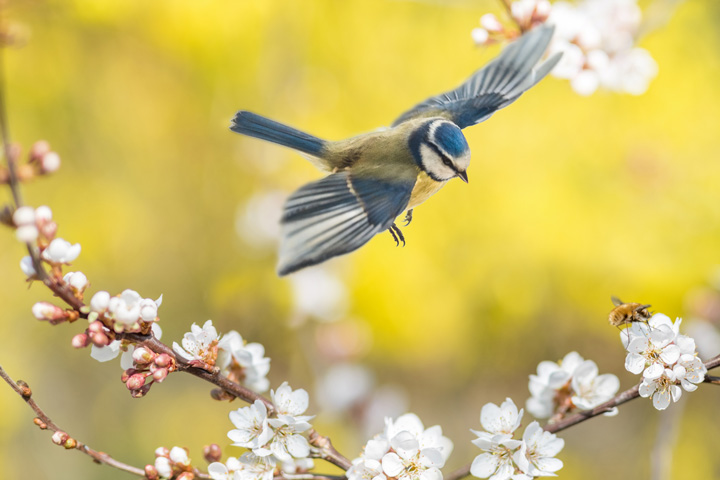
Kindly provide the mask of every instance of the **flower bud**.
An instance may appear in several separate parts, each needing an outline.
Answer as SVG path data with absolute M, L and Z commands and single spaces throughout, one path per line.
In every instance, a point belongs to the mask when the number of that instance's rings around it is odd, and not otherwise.
M 42 253 L 42 258 L 49 262 L 58 264 L 63 263 L 69 263 L 75 260 L 79 255 L 81 251 L 81 244 L 76 244 L 72 245 L 67 241 L 61 238 L 55 238 Z
M 90 307 L 96 312 L 103 312 L 107 309 L 110 302 L 110 294 L 107 292 L 101 290 L 94 295 L 90 300 Z
M 29 153 L 29 157 L 30 161 L 37 161 L 41 159 L 45 155 L 50 152 L 50 146 L 48 142 L 44 140 L 39 140 L 34 143 L 31 148 Z
M 182 472 L 177 478 L 177 480 L 194 480 L 195 476 L 194 473 L 190 472 Z
M 51 438 L 52 442 L 58 445 L 62 445 L 70 438 L 69 435 L 64 432 L 60 431 L 55 431 L 57 432 L 54 432 Z
M 38 302 L 33 305 L 32 310 L 33 315 L 39 320 L 55 321 L 67 318 L 68 315 L 66 311 L 59 307 L 48 302 Z
M 47 206 L 39 206 L 35 211 L 35 222 L 39 225 L 41 225 L 51 221 L 52 219 L 52 210 Z
M 80 272 L 68 272 L 63 278 L 64 281 L 73 288 L 76 292 L 83 292 L 88 285 L 88 280 L 84 273 Z
M 27 243 L 34 242 L 38 238 L 39 232 L 35 225 L 29 224 L 31 225 L 22 225 L 17 228 L 15 233 L 17 240 L 23 243 Z
M 145 396 L 149 391 L 152 385 L 152 383 L 148 383 L 141 388 L 137 390 L 132 390 L 131 393 L 131 397 L 134 398 L 141 398 Z
M 111 342 L 110 338 L 103 332 L 96 333 L 90 332 L 89 337 L 94 346 L 103 347 L 108 346 Z
M 138 347 L 133 351 L 132 356 L 134 362 L 138 365 L 146 365 L 152 362 L 156 355 L 145 347 Z
M 169 457 L 169 449 L 168 449 L 165 447 L 159 447 L 155 450 L 154 454 L 155 452 L 156 457 Z
M 71 344 L 73 347 L 78 349 L 87 347 L 90 343 L 90 340 L 87 334 L 82 333 L 74 336 L 71 341 Z
M 149 464 L 144 467 L 145 475 L 145 476 L 147 480 L 159 480 L 159 474 L 157 470 L 154 465 Z
M 169 355 L 165 353 L 164 353 L 157 356 L 154 361 L 155 365 L 159 367 L 164 368 L 168 367 L 173 364 L 173 358 Z
M 138 390 L 145 385 L 146 375 L 142 373 L 137 373 L 127 378 L 126 385 L 129 390 Z
M 35 211 L 32 207 L 26 206 L 22 206 L 15 210 L 13 214 L 13 221 L 16 226 L 31 225 L 35 225 Z
M 50 239 L 54 238 L 56 234 L 57 230 L 57 224 L 53 221 L 48 221 L 48 222 L 41 224 L 39 228 L 41 233 L 45 238 Z
M 165 457 L 166 456 L 156 457 L 155 464 L 155 468 L 159 475 L 164 478 L 172 478 L 172 467 L 169 458 Z
M 159 383 L 163 383 L 161 382 L 166 378 L 168 374 L 168 370 L 165 368 L 160 368 L 156 370 L 152 373 L 152 375 L 153 379 Z
M 88 328 L 88 332 L 93 333 L 104 333 L 105 329 L 103 325 L 100 321 L 94 321 L 89 324 Z
M 170 460 L 174 463 L 184 466 L 190 465 L 190 460 L 188 456 L 188 452 L 186 449 L 176 446 L 171 449 L 169 455 Z
M 489 32 L 500 32 L 503 30 L 503 26 L 494 14 L 489 13 L 482 16 L 480 20 L 480 23 L 483 28 Z
M 31 256 L 24 256 L 21 260 L 20 267 L 24 274 L 30 278 L 34 277 L 37 273 L 34 266 Z
M 42 174 L 52 173 L 56 171 L 60 168 L 61 162 L 60 156 L 55 152 L 50 151 L 41 158 L 40 163 L 40 170 Z
M 222 451 L 218 444 L 211 444 L 203 447 L 203 454 L 204 458 L 208 463 L 217 462 L 221 461 L 222 455 Z

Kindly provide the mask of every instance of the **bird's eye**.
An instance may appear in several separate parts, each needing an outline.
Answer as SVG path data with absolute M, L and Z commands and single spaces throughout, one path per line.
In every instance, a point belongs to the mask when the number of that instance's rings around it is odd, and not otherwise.
M 452 168 L 453 165 L 450 159 L 444 156 L 442 160 L 445 165 Z

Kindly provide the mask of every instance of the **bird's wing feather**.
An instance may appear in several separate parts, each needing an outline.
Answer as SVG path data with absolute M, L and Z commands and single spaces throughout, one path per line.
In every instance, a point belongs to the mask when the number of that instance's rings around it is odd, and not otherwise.
M 284 275 L 300 269 L 355 250 L 369 241 L 374 235 L 387 229 L 393 224 L 394 220 L 407 206 L 414 183 L 405 178 L 396 180 L 370 178 L 365 175 L 354 175 L 347 171 L 342 171 L 306 185 L 291 195 L 285 205 L 282 220 L 282 235 L 277 273 Z
M 498 57 L 476 72 L 464 83 L 454 90 L 429 98 L 401 115 L 393 124 L 394 126 L 413 118 L 437 116 L 448 118 L 462 128 L 477 124 L 487 119 L 496 111 L 515 101 L 520 95 L 540 81 L 559 61 L 561 54 L 554 55 L 536 68 L 537 63 L 547 48 L 555 29 L 551 26 L 543 25 L 534 29 L 506 47 Z

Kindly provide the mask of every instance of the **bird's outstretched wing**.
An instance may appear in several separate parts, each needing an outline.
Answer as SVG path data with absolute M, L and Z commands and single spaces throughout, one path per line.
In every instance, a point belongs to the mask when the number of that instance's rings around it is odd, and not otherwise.
M 476 72 L 464 83 L 454 90 L 429 98 L 401 115 L 393 124 L 394 126 L 412 118 L 438 116 L 447 118 L 463 128 L 479 123 L 487 119 L 496 111 L 512 103 L 523 93 L 537 83 L 550 72 L 560 59 L 560 52 L 538 66 L 538 62 L 547 48 L 555 28 L 548 25 L 542 25 L 528 32 L 505 48 L 498 57 Z
M 302 268 L 320 263 L 330 258 L 354 251 L 366 243 L 376 234 L 388 229 L 407 206 L 414 184 L 414 178 L 378 179 L 343 171 L 304 186 L 291 195 L 285 204 L 283 216 L 281 220 L 282 232 L 278 265 L 278 275 L 286 275 Z

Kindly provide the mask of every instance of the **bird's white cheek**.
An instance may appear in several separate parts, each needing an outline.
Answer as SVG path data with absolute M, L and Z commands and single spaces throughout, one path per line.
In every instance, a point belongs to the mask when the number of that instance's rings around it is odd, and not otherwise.
M 420 151 L 421 161 L 427 173 L 436 180 L 444 181 L 453 178 L 456 174 L 451 168 L 444 164 L 441 157 L 430 147 L 425 144 L 420 145 Z

